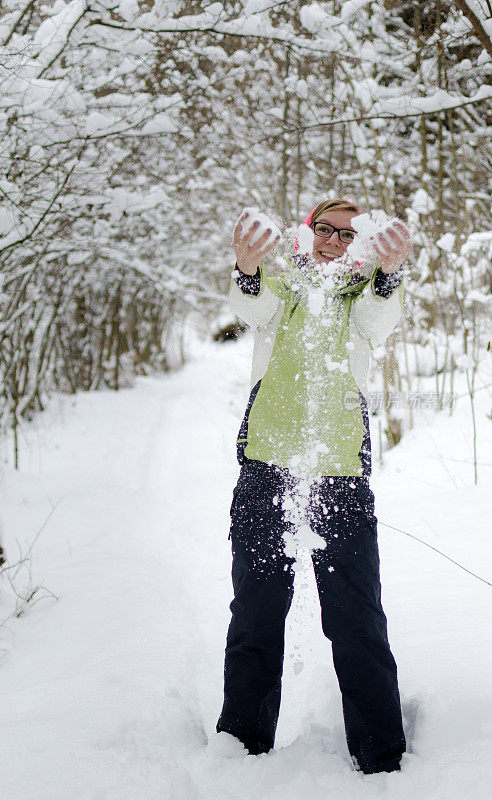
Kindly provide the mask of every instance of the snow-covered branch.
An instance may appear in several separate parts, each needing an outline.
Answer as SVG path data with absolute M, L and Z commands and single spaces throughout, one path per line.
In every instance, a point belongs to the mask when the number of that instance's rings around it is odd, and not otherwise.
M 471 0 L 453 0 L 454 4 L 461 12 L 471 24 L 474 33 L 488 54 L 492 59 L 492 8 L 488 2 L 488 18 L 480 6 L 478 2 L 471 2 Z

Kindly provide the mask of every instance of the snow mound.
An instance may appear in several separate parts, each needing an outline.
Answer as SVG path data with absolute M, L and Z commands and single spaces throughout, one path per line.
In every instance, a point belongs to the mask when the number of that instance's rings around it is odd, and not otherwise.
M 220 732 L 210 738 L 207 748 L 207 755 L 213 759 L 219 759 L 224 758 L 229 759 L 249 755 L 245 747 L 237 738 L 225 732 Z

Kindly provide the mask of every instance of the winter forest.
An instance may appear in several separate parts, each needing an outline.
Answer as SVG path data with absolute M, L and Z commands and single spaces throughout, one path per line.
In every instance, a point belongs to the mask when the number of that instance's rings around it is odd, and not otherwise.
M 490 559 L 491 398 L 490 335 L 492 230 L 491 185 L 492 3 L 487 0 L 237 0 L 204 3 L 183 0 L 2 0 L 0 15 L 0 547 L 0 668 L 8 794 L 11 799 L 79 800 L 210 800 L 356 798 L 484 800 L 491 786 Z M 406 266 L 404 314 L 394 333 L 372 352 L 369 391 L 373 468 L 381 497 L 380 519 L 392 520 L 381 546 L 391 632 L 402 678 L 404 722 L 415 741 L 401 774 L 361 778 L 346 765 L 338 689 L 321 634 L 312 577 L 302 578 L 287 637 L 293 654 L 286 661 L 286 698 L 278 752 L 255 760 L 212 738 L 221 698 L 222 662 L 230 596 L 229 506 L 235 478 L 234 441 L 248 395 L 251 341 L 226 302 L 235 256 L 231 244 L 234 223 L 243 207 L 258 206 L 272 218 L 286 236 L 267 262 L 272 273 L 299 224 L 320 200 L 341 197 L 406 221 L 413 247 Z M 238 341 L 222 341 L 231 328 Z M 428 544 L 408 540 L 409 530 Z

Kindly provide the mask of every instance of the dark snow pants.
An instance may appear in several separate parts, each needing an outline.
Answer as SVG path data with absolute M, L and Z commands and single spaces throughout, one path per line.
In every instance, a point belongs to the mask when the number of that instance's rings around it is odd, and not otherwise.
M 388 643 L 386 619 L 381 603 L 377 538 L 377 521 L 374 515 L 374 497 L 367 478 L 327 477 L 312 489 L 309 500 L 310 526 L 327 544 L 326 549 L 313 550 L 312 558 L 320 601 L 323 632 L 332 642 L 334 664 L 341 691 L 348 750 L 365 773 L 398 769 L 405 746 L 395 662 Z M 234 598 L 231 604 L 232 617 L 227 636 L 224 677 L 224 704 L 216 729 L 235 735 L 255 755 L 273 748 L 281 696 L 285 620 L 292 602 L 294 577 L 293 560 L 285 555 L 282 535 L 289 527 L 283 516 L 282 497 L 287 482 L 293 483 L 286 471 L 257 461 L 244 460 L 231 508 L 232 575 Z

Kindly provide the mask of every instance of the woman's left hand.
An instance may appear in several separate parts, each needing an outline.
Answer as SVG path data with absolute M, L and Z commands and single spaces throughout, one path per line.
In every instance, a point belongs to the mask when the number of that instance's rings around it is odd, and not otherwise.
M 388 274 L 395 272 L 408 257 L 411 247 L 410 234 L 406 225 L 400 220 L 395 220 L 384 232 L 379 234 L 372 242 L 377 257 L 378 265 L 382 271 Z

